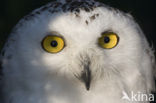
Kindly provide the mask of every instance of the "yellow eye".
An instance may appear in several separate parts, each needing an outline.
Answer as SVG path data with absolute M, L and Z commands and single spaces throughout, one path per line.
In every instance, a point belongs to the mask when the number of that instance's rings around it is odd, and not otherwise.
M 47 36 L 43 39 L 42 44 L 43 49 L 50 53 L 57 53 L 61 51 L 64 47 L 64 41 L 61 37 L 49 35 L 50 36 Z
M 119 38 L 117 35 L 118 34 L 112 33 L 103 33 L 101 37 L 99 38 L 98 43 L 101 47 L 106 49 L 110 49 L 114 47 L 118 44 Z

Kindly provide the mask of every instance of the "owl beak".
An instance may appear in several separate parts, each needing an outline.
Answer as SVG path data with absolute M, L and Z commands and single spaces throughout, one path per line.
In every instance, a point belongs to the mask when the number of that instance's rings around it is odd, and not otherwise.
M 85 84 L 87 90 L 89 91 L 90 87 L 91 79 L 91 72 L 89 68 L 89 66 L 86 66 L 84 69 L 84 70 L 81 75 L 81 78 L 82 80 Z

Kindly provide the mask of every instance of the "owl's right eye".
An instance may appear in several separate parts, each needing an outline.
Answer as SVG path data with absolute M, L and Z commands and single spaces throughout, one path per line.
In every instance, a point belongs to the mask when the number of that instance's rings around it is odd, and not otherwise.
M 105 32 L 107 33 L 103 33 L 101 37 L 99 38 L 98 42 L 101 47 L 105 49 L 109 49 L 113 48 L 118 44 L 119 40 L 119 38 L 116 33 L 108 32 L 109 33 Z
M 45 37 L 42 42 L 42 46 L 44 50 L 50 53 L 57 53 L 61 51 L 64 47 L 64 42 L 63 38 L 62 38 L 58 36 L 49 35 Z

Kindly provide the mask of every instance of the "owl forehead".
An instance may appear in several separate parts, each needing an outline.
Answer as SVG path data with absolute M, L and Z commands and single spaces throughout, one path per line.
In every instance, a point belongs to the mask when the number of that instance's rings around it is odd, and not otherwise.
M 37 15 L 39 15 L 46 11 L 52 14 L 60 12 L 72 12 L 79 13 L 80 11 L 80 9 L 86 11 L 86 12 L 90 12 L 94 10 L 95 8 L 99 7 L 104 6 L 104 4 L 97 2 L 96 2 L 92 0 L 58 0 L 53 2 L 46 4 L 48 5 L 45 5 L 40 8 L 35 10 L 30 14 L 24 17 L 25 20 L 28 20 L 32 18 Z
M 38 9 L 33 11 L 32 13 L 27 16 L 25 16 L 23 21 L 32 21 L 35 19 L 40 18 L 39 21 L 40 24 L 40 21 L 45 21 L 45 22 L 49 20 L 50 22 L 48 23 L 51 30 L 52 29 L 61 30 L 61 31 L 69 29 L 68 31 L 70 31 L 77 30 L 78 32 L 83 31 L 83 32 L 88 31 L 93 32 L 91 31 L 95 31 L 97 30 L 96 29 L 100 29 L 100 27 L 101 26 L 105 26 L 105 27 L 109 28 L 108 23 L 111 24 L 111 20 L 109 16 L 111 16 L 111 8 L 101 3 L 93 1 L 94 0 L 58 0 L 54 2 L 52 2 Z M 22 24 L 26 25 L 23 23 L 19 23 L 20 27 Z M 103 31 L 98 30 L 96 31 L 104 32 Z M 103 10 L 98 9 L 100 8 L 103 8 Z M 99 25 L 99 24 L 103 24 L 103 25 Z M 102 15 L 99 14 L 101 13 Z M 104 22 L 106 23 L 101 23 Z M 104 14 L 106 15 L 103 15 Z M 101 27 L 102 28 L 104 27 Z M 74 30 L 71 30 L 72 29 Z M 82 30 L 79 30 L 80 29 Z
M 85 25 L 89 25 L 89 22 L 95 20 L 99 15 L 98 13 L 94 13 L 92 12 L 96 10 L 95 9 L 102 6 L 103 4 L 96 2 L 92 0 L 58 0 L 54 2 L 52 2 L 46 5 L 41 7 L 41 8 L 35 10 L 31 13 L 28 15 L 24 17 L 24 19 L 19 22 L 17 26 L 20 27 L 25 24 L 26 21 L 30 22 L 33 21 L 34 23 L 34 20 L 40 18 L 38 21 L 45 21 L 45 22 L 49 20 L 50 20 L 49 25 L 50 25 L 50 29 L 53 28 L 53 31 L 55 27 L 58 27 L 60 31 L 61 30 L 68 29 L 68 27 L 69 27 L 71 31 L 72 27 L 77 29 L 74 30 L 79 30 L 78 26 L 81 26 L 81 30 L 83 31 L 87 30 L 85 27 L 89 28 Z M 46 17 L 46 21 L 45 19 Z M 65 25 L 66 23 L 66 27 Z M 84 28 L 82 28 L 83 26 Z M 64 27 L 61 27 L 62 26 Z M 85 30 L 82 30 L 83 29 Z
M 96 22 L 99 21 L 99 13 L 88 13 L 84 11 L 80 11 L 82 12 L 78 14 L 67 12 L 69 13 L 65 13 L 59 14 L 55 17 L 51 17 L 49 24 L 49 30 L 52 31 L 56 31 L 69 34 L 73 34 L 73 33 L 78 35 L 79 34 L 85 36 L 85 34 L 91 33 L 95 33 L 95 32 L 99 31 L 100 25 Z M 94 28 L 97 26 L 98 26 L 98 28 Z

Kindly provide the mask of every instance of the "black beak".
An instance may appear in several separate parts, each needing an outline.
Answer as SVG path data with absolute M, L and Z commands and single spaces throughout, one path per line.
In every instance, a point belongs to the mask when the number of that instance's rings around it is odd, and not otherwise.
M 91 89 L 90 88 L 91 78 L 91 72 L 89 68 L 89 66 L 86 66 L 84 69 L 84 70 L 81 75 L 81 79 L 85 84 L 87 90 Z

